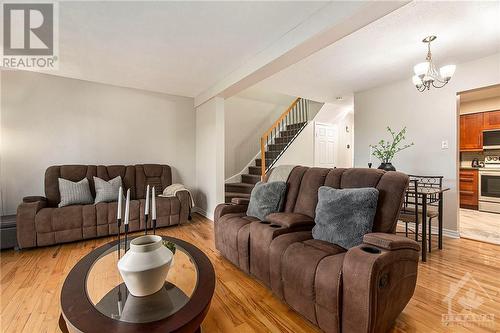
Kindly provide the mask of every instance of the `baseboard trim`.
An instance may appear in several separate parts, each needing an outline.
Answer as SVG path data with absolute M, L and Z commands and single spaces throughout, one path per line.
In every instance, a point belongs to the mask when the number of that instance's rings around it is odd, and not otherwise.
M 456 239 L 460 238 L 460 234 L 459 232 L 454 230 L 448 229 L 443 228 L 443 236 Z M 434 226 L 432 226 L 431 229 L 432 235 L 437 235 L 439 231 L 438 227 Z M 400 221 L 398 221 L 398 225 L 402 227 L 405 227 L 405 223 Z M 414 230 L 412 226 L 409 226 L 409 230 Z M 421 231 L 421 227 L 422 225 L 420 223 L 419 228 L 420 233 Z
M 213 221 L 214 217 L 213 214 L 209 214 L 204 210 L 198 207 L 193 207 L 192 210 L 193 213 L 197 213 Z

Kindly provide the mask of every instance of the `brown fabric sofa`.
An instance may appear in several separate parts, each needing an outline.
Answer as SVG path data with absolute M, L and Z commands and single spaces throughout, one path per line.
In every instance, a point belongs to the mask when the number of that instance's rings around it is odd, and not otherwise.
M 125 190 L 130 189 L 131 194 L 129 231 L 133 232 L 144 228 L 145 191 L 147 185 L 154 186 L 157 195 L 162 193 L 164 188 L 172 184 L 171 168 L 167 165 L 146 164 L 133 166 L 115 165 L 111 166 L 79 165 L 72 165 L 52 166 L 47 169 L 45 175 L 45 197 L 33 196 L 24 198 L 17 211 L 17 231 L 18 247 L 25 248 L 50 245 L 117 234 L 116 216 L 117 212 L 117 202 L 103 203 L 84 205 L 75 205 L 57 208 L 60 198 L 58 178 L 63 178 L 72 181 L 79 181 L 86 177 L 89 182 L 92 194 L 95 198 L 94 176 L 107 180 L 120 176 Z M 157 227 L 176 225 L 186 221 L 190 213 L 190 199 L 188 191 L 182 191 L 177 193 L 176 197 L 157 197 Z M 147 222 L 151 228 L 151 216 Z
M 248 199 L 234 199 L 232 204 L 220 204 L 215 211 L 215 247 L 234 264 L 260 280 L 280 298 L 305 317 L 326 332 L 385 332 L 391 327 L 412 296 L 415 288 L 419 255 L 419 246 L 415 241 L 394 235 L 398 216 L 409 177 L 400 172 L 387 172 L 375 169 L 334 169 L 312 168 L 297 166 L 292 171 L 287 181 L 288 185 L 283 212 L 268 215 L 265 222 L 246 215 Z M 314 225 L 315 209 L 317 204 L 319 187 L 323 185 L 338 188 L 376 187 L 379 191 L 379 200 L 372 233 L 365 235 L 364 244 L 347 250 L 339 246 L 312 238 L 311 230 Z

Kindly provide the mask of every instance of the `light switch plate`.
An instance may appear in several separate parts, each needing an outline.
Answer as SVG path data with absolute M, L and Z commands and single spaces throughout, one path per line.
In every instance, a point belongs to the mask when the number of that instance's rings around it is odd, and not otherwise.
M 441 145 L 441 149 L 447 149 L 449 148 L 448 141 L 449 140 L 443 140 Z

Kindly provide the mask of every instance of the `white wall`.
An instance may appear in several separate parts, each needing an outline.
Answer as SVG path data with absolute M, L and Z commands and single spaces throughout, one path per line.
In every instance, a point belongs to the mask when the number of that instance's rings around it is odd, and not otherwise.
M 407 126 L 407 139 L 414 142 L 415 146 L 403 151 L 394 159 L 393 163 L 398 170 L 411 174 L 432 175 L 443 175 L 445 179 L 445 184 L 452 189 L 445 196 L 444 228 L 457 231 L 458 207 L 457 178 L 457 124 L 456 93 L 462 91 L 500 83 L 500 53 L 492 56 L 466 63 L 458 64 L 455 76 L 446 87 L 439 89 L 432 89 L 423 93 L 417 91 L 411 81 L 411 68 L 408 69 L 408 79 L 354 94 L 354 105 L 355 132 L 354 141 L 354 162 L 356 167 L 366 167 L 368 160 L 370 144 L 375 144 L 382 138 L 388 138 L 387 125 L 396 131 Z M 449 149 L 441 149 L 442 140 L 448 141 Z M 374 158 L 374 164 L 379 163 Z
M 335 158 L 335 165 L 338 167 L 352 167 L 353 145 L 352 141 L 353 125 L 353 116 L 351 107 L 339 107 L 329 103 L 323 105 L 317 114 L 313 119 L 303 130 L 295 140 L 274 165 L 293 165 L 314 166 L 315 122 L 330 124 L 336 128 L 335 150 L 334 154 Z M 346 132 L 345 127 L 349 126 L 349 132 Z M 350 148 L 346 148 L 348 144 Z
M 266 101 L 235 96 L 225 100 L 225 178 L 227 179 L 239 173 L 256 155 L 260 150 L 260 137 L 274 122 L 279 116 L 290 105 L 294 98 L 290 97 L 288 100 L 276 102 Z
M 215 97 L 196 108 L 196 180 L 197 184 L 196 205 L 200 213 L 213 220 L 214 210 L 217 204 L 224 202 L 224 100 L 219 97 Z
M 125 164 L 158 163 L 171 165 L 173 172 L 173 181 L 183 183 L 192 189 L 195 185 L 195 115 L 193 98 L 188 98 L 100 84 L 23 71 L 2 71 L 1 108 L 1 170 L 2 214 L 13 214 L 25 195 L 44 195 L 43 183 L 45 170 L 49 165 L 66 164 Z

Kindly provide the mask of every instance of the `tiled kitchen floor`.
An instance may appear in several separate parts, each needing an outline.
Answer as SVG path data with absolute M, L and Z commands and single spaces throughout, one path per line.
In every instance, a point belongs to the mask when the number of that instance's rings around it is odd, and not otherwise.
M 477 210 L 460 209 L 460 237 L 496 244 L 500 244 L 500 214 L 481 212 Z

